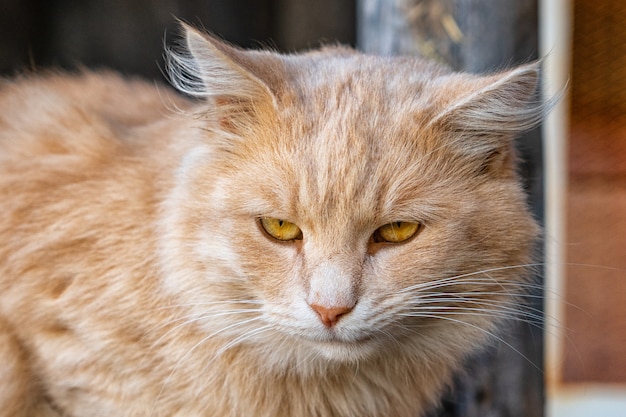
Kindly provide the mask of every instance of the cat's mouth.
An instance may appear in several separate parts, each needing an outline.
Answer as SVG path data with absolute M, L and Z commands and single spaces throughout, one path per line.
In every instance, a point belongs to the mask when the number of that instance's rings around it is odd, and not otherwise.
M 365 334 L 359 335 L 352 335 L 346 336 L 329 328 L 324 334 L 312 335 L 301 335 L 300 337 L 306 340 L 311 347 L 318 353 L 329 359 L 345 361 L 356 360 L 369 356 L 377 350 L 381 344 L 379 339 L 372 335 Z
M 339 338 L 335 338 L 323 341 L 318 341 L 314 342 L 315 350 L 320 354 L 328 359 L 342 361 L 352 361 L 361 360 L 372 355 L 379 350 L 379 343 L 374 339 L 370 337 L 365 337 L 360 339 L 347 341 Z

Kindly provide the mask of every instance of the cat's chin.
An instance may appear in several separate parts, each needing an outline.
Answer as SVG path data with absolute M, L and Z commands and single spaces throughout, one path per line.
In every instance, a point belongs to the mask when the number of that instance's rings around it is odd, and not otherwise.
M 366 338 L 354 341 L 345 341 L 336 339 L 332 340 L 309 340 L 309 346 L 315 351 L 316 355 L 320 356 L 328 360 L 340 362 L 357 362 L 371 357 L 380 352 L 380 342 L 370 338 Z

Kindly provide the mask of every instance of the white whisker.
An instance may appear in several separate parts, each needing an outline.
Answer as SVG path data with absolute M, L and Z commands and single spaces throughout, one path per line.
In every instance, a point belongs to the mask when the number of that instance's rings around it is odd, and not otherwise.
M 260 333 L 266 332 L 268 329 L 272 329 L 274 327 L 270 325 L 266 325 L 254 329 L 235 338 L 218 350 L 214 356 L 216 358 L 222 355 L 226 351 L 234 346 L 238 345 L 238 344 L 255 336 Z
M 160 324 L 160 325 L 152 329 L 153 332 L 177 322 L 181 322 L 160 336 L 156 341 L 152 343 L 153 347 L 157 345 L 160 341 L 173 332 L 185 326 L 195 323 L 214 318 L 241 314 L 256 313 L 260 313 L 262 309 L 241 309 L 239 310 L 222 311 L 209 314 L 194 314 L 176 318 Z
M 429 300 L 421 303 L 417 299 L 416 306 L 411 308 L 428 307 L 434 304 L 450 303 L 461 304 L 467 304 L 491 307 L 495 309 L 533 317 L 537 319 L 542 319 L 542 312 L 541 310 L 529 307 L 521 306 L 517 303 L 508 301 L 498 300 L 487 300 L 479 298 L 468 298 L 464 297 L 462 298 L 451 297 L 447 298 L 438 298 Z M 467 308 L 469 307 L 464 307 L 458 306 L 458 308 Z
M 496 272 L 514 269 L 524 269 L 531 268 L 544 265 L 540 263 L 533 263 L 529 264 L 525 264 L 492 268 L 473 272 L 456 275 L 433 281 L 426 282 L 407 287 L 400 291 L 411 291 L 432 285 L 433 283 L 437 284 L 442 283 L 459 281 L 462 278 L 471 277 L 482 274 L 486 275 L 487 273 Z M 493 278 L 490 278 L 490 282 L 494 282 Z M 500 282 L 497 279 L 496 282 Z
M 502 288 L 507 287 L 515 287 L 531 289 L 541 289 L 542 286 L 526 282 L 522 282 L 506 280 L 501 280 L 490 277 L 486 278 L 482 278 L 473 276 L 472 279 L 461 279 L 457 277 L 450 277 L 417 284 L 412 286 L 406 287 L 398 292 L 412 292 L 417 290 L 421 291 L 452 286 L 469 285 L 481 285 L 488 284 L 501 286 Z
M 436 308 L 426 308 L 418 310 L 413 310 L 408 313 L 402 313 L 399 315 L 406 317 L 421 317 L 424 312 L 431 314 L 454 315 L 461 315 L 474 316 L 489 317 L 524 322 L 539 327 L 543 325 L 543 320 L 535 320 L 528 318 L 524 318 L 517 315 L 512 315 L 489 309 L 459 307 L 447 306 L 441 306 Z

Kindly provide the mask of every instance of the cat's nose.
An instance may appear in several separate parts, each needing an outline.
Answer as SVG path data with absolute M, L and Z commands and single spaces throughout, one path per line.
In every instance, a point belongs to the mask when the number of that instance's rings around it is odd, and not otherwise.
M 338 321 L 340 317 L 350 312 L 353 307 L 326 307 L 315 304 L 310 304 L 311 307 L 318 315 L 323 324 L 327 327 L 331 327 L 335 325 Z

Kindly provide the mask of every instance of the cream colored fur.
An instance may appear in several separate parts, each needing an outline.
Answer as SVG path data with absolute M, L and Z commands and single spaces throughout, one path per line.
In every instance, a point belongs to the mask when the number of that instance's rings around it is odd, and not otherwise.
M 0 415 L 9 417 L 168 416 L 270 417 L 333 416 L 415 417 L 433 404 L 465 356 L 489 340 L 501 318 L 516 316 L 537 228 L 528 211 L 516 172 L 512 138 L 538 121 L 543 107 L 532 102 L 539 72 L 535 64 L 488 76 L 459 74 L 422 59 L 372 57 L 345 48 L 330 48 L 301 55 L 281 55 L 264 51 L 240 51 L 187 27 L 187 52 L 169 52 L 172 83 L 197 99 L 182 99 L 169 89 L 104 73 L 30 75 L 2 82 L 0 94 Z M 419 221 L 423 226 L 415 238 L 399 244 L 376 243 L 369 239 L 378 227 L 394 221 Z M 281 218 L 299 225 L 303 240 L 279 243 L 263 233 L 257 221 L 262 217 Z M 352 303 L 354 308 L 331 327 L 325 326 L 309 304 L 332 306 Z

